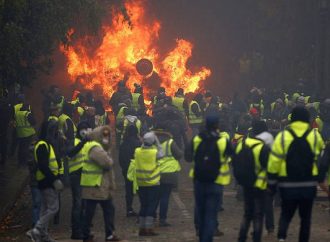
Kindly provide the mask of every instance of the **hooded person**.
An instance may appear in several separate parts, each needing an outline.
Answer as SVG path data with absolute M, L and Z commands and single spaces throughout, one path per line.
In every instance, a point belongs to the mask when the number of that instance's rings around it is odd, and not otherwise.
M 123 127 L 121 135 L 121 142 L 122 142 L 128 127 L 133 126 L 134 126 L 137 128 L 138 134 L 139 136 L 141 133 L 141 131 L 142 123 L 138 117 L 137 118 L 136 112 L 133 108 L 129 108 L 125 113 L 124 119 L 123 122 Z
M 139 224 L 140 229 L 139 232 L 139 236 L 153 236 L 158 235 L 153 231 L 154 221 L 154 215 L 156 211 L 159 196 L 160 182 L 160 166 L 158 160 L 164 156 L 160 145 L 157 137 L 154 132 L 147 132 L 143 137 L 143 143 L 141 147 L 135 149 L 134 156 L 135 169 L 136 175 L 136 179 L 138 187 L 138 193 L 140 201 Z
M 117 241 L 121 240 L 114 234 L 115 227 L 114 226 L 114 214 L 115 210 L 113 205 L 111 192 L 114 188 L 113 160 L 110 155 L 110 148 L 111 144 L 110 139 L 110 126 L 101 126 L 96 128 L 87 134 L 88 141 L 84 146 L 84 150 L 86 157 L 83 165 L 80 184 L 82 187 L 82 197 L 85 207 L 85 211 L 83 219 L 83 232 L 84 242 L 89 242 L 94 241 L 93 237 L 90 233 L 90 230 L 97 203 L 102 207 L 104 220 L 105 232 L 105 241 Z
M 193 137 L 190 145 L 186 147 L 185 154 L 185 158 L 187 162 L 193 162 L 193 166 L 190 171 L 189 176 L 193 179 L 195 199 L 195 223 L 196 233 L 199 235 L 200 241 L 212 241 L 213 236 L 216 234 L 218 222 L 217 219 L 217 212 L 220 206 L 223 188 L 224 185 L 228 185 L 231 179 L 228 161 L 230 155 L 233 153 L 229 140 L 223 136 L 220 136 L 219 129 L 219 115 L 210 115 L 206 117 L 204 129 L 197 135 Z
M 311 220 L 313 204 L 317 193 L 317 181 L 319 176 L 319 172 L 317 166 L 318 159 L 324 147 L 324 143 L 322 138 L 317 129 L 311 129 L 310 122 L 310 116 L 308 110 L 302 106 L 296 106 L 292 111 L 291 122 L 286 129 L 279 133 L 276 137 L 270 154 L 267 168 L 269 189 L 275 192 L 278 186 L 281 198 L 281 213 L 279 225 L 278 236 L 278 241 L 285 241 L 287 236 L 289 225 L 296 210 L 299 209 L 300 213 L 300 224 L 299 241 L 309 241 L 311 225 Z
M 58 160 L 56 154 L 56 143 L 58 139 L 58 123 L 54 121 L 47 121 L 42 123 L 39 139 L 34 148 L 34 158 L 36 162 L 36 178 L 41 194 L 41 205 L 40 216 L 33 229 L 29 230 L 26 235 L 34 241 L 55 241 L 48 235 L 48 225 L 50 221 L 56 214 L 59 209 L 59 191 L 63 190 L 64 187 L 59 177 L 59 171 L 61 164 Z
M 133 205 L 133 199 L 134 195 L 133 190 L 133 182 L 128 179 L 127 177 L 129 166 L 131 161 L 134 157 L 134 153 L 136 148 L 140 147 L 142 143 L 138 133 L 139 133 L 137 127 L 134 125 L 129 125 L 126 130 L 119 148 L 119 163 L 122 170 L 122 174 L 124 178 L 125 184 L 125 189 L 126 211 L 126 216 L 129 217 L 134 217 L 138 215 L 134 212 Z

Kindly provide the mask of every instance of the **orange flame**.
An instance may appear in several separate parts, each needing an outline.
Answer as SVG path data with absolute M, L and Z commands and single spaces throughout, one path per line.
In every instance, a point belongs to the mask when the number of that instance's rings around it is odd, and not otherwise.
M 155 20 L 150 23 L 146 20 L 145 13 L 143 6 L 144 0 L 128 0 L 124 2 L 124 8 L 120 9 L 112 8 L 112 24 L 103 23 L 103 31 L 101 43 L 96 47 L 91 45 L 91 38 L 87 36 L 78 40 L 72 45 L 66 46 L 62 45 L 60 49 L 65 55 L 67 59 L 67 70 L 71 82 L 79 82 L 84 88 L 92 90 L 97 87 L 101 87 L 104 97 L 110 97 L 116 89 L 117 83 L 123 78 L 126 73 L 130 74 L 127 84 L 132 90 L 135 82 L 141 84 L 143 78 L 136 70 L 135 65 L 140 59 L 145 58 L 149 59 L 154 65 L 154 71 L 157 72 L 161 79 L 161 85 L 167 88 L 167 94 L 173 95 L 178 88 L 182 88 L 187 92 L 193 92 L 199 89 L 201 85 L 201 81 L 211 75 L 211 71 L 206 67 L 202 67 L 198 72 L 194 73 L 187 69 L 186 65 L 188 60 L 192 55 L 192 51 L 193 45 L 189 41 L 181 39 L 176 41 L 177 46 L 167 54 L 163 61 L 160 61 L 159 52 L 156 44 L 159 37 L 159 33 L 161 26 L 160 22 Z M 68 32 L 69 41 L 75 31 L 71 28 Z M 151 90 L 146 90 L 147 94 Z

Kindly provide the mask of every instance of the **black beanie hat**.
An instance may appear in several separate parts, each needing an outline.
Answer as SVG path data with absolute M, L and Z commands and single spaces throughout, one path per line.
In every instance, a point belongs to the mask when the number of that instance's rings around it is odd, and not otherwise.
M 291 122 L 299 121 L 307 123 L 311 122 L 310 121 L 310 115 L 308 111 L 305 107 L 301 106 L 296 106 L 292 111 Z

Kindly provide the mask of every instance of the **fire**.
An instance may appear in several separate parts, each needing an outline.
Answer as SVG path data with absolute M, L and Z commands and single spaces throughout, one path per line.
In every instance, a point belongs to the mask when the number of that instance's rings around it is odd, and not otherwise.
M 103 23 L 102 30 L 102 42 L 96 46 L 91 44 L 91 37 L 87 36 L 77 40 L 67 46 L 61 45 L 60 50 L 65 54 L 67 61 L 67 70 L 71 82 L 77 82 L 87 89 L 101 88 L 103 95 L 107 98 L 111 96 L 116 89 L 117 83 L 129 72 L 129 76 L 127 84 L 132 90 L 134 87 L 134 83 L 142 84 L 143 78 L 136 70 L 135 66 L 138 61 L 143 58 L 149 59 L 153 64 L 154 70 L 159 76 L 161 80 L 161 86 L 167 87 L 167 94 L 173 95 L 178 88 L 182 88 L 187 92 L 193 92 L 197 90 L 201 87 L 201 81 L 206 79 L 211 73 L 210 69 L 203 67 L 198 71 L 194 73 L 187 68 L 187 61 L 192 55 L 193 44 L 186 40 L 180 39 L 176 41 L 176 47 L 161 59 L 157 45 L 161 24 L 159 21 L 155 20 L 146 19 L 143 0 L 127 0 L 121 9 L 117 8 L 111 9 L 112 15 L 112 23 Z M 67 32 L 70 40 L 75 30 L 71 29 Z M 152 90 L 144 90 L 148 93 Z

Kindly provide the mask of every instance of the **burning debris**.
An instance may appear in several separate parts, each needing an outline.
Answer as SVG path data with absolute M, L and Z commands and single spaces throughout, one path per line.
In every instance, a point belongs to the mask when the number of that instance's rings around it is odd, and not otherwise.
M 89 36 L 77 40 L 72 42 L 67 46 L 61 46 L 61 50 L 65 55 L 67 59 L 67 71 L 70 77 L 70 81 L 90 90 L 97 88 L 101 89 L 103 96 L 110 97 L 115 90 L 118 82 L 129 72 L 129 78 L 126 84 L 132 91 L 135 83 L 143 84 L 145 88 L 144 93 L 146 94 L 151 93 L 153 88 L 149 87 L 148 82 L 154 80 L 155 78 L 160 80 L 159 86 L 165 87 L 169 95 L 173 95 L 178 88 L 183 88 L 188 92 L 193 92 L 197 90 L 201 87 L 201 82 L 211 75 L 211 70 L 205 67 L 195 72 L 188 69 L 187 62 L 192 55 L 193 44 L 187 40 L 181 39 L 177 39 L 175 48 L 166 55 L 164 57 L 160 56 L 159 46 L 157 46 L 161 24 L 158 20 L 151 21 L 145 16 L 144 1 L 138 1 L 126 0 L 122 8 L 111 8 L 112 22 L 103 24 L 102 31 L 102 40 L 98 46 L 91 46 Z M 142 64 L 141 59 L 146 64 L 148 61 L 149 68 L 148 73 L 139 73 L 137 64 Z M 71 36 L 75 33 L 71 29 L 68 34 Z

